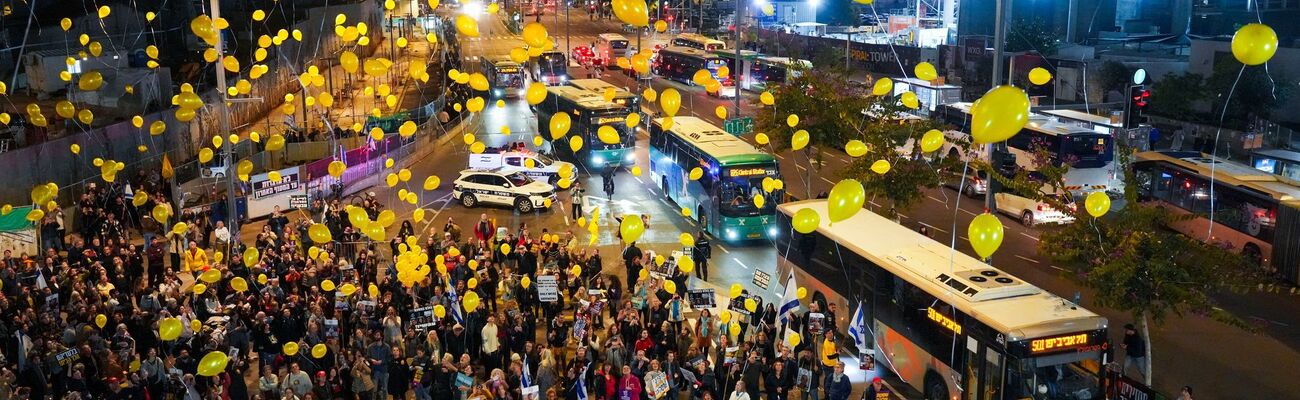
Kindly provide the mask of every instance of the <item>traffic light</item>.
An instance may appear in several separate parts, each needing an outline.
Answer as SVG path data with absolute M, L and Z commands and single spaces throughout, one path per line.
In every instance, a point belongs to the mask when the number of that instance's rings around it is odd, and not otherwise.
M 1124 128 L 1128 129 L 1137 127 L 1144 120 L 1143 115 L 1146 111 L 1150 103 L 1150 90 L 1146 89 L 1144 85 L 1135 85 L 1129 87 L 1128 99 L 1125 106 L 1124 121 Z

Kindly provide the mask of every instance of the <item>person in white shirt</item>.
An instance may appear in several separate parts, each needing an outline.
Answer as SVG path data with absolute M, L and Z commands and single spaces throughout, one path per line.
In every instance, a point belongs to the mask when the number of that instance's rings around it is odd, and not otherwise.
M 216 247 L 220 249 L 225 249 L 231 240 L 231 231 L 225 226 L 223 221 L 217 221 L 213 230 L 213 237 L 217 240 Z
M 735 385 L 734 390 L 729 397 L 729 400 L 750 400 L 751 398 L 745 390 L 745 385 L 743 380 L 738 380 Z
M 481 347 L 485 369 L 490 370 L 500 367 L 501 362 L 499 353 L 500 347 L 500 343 L 498 339 L 498 328 L 496 324 L 496 317 L 493 315 L 489 315 L 486 323 L 481 331 L 482 341 L 482 347 Z

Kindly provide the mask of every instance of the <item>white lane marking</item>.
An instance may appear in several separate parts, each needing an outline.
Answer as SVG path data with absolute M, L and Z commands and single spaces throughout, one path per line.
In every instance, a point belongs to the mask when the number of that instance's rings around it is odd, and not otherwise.
M 818 178 L 820 178 L 827 183 L 833 185 L 836 183 L 832 181 L 823 176 L 822 176 Z
M 963 209 L 961 209 L 961 211 L 966 213 L 972 216 L 975 216 L 978 215 L 970 211 Z
M 1023 232 L 1020 232 L 1020 234 L 1026 237 L 1035 241 L 1040 241 L 1040 239 L 1039 238 L 1028 234 Z
M 729 254 L 731 252 L 725 248 L 725 246 L 720 245 L 716 247 L 721 250 L 725 253 Z
M 1060 271 L 1067 271 L 1066 269 L 1053 265 L 1049 265 L 1049 267 L 1053 268 Z
M 1033 263 L 1038 264 L 1041 262 L 1039 261 L 1022 256 L 1017 254 L 1015 257 L 1023 260 L 1028 261 Z
M 566 226 L 570 226 L 570 221 L 569 217 L 570 213 L 566 207 L 565 208 L 564 202 L 559 202 L 558 206 L 561 210 Z
M 933 196 L 927 195 L 928 198 L 932 200 L 940 203 L 944 203 L 944 200 L 942 200 Z
M 796 166 L 799 170 L 804 171 L 806 171 L 806 168 L 801 165 L 796 164 Z
M 750 268 L 746 265 L 736 257 L 731 258 L 738 263 L 741 266 L 746 269 L 748 269 Z
M 784 159 L 784 157 L 779 154 L 775 154 L 775 156 L 779 159 L 785 160 Z
M 634 176 L 633 178 L 641 184 L 644 185 L 644 181 L 643 181 L 638 177 Z
M 904 219 L 908 219 L 912 218 L 905 215 L 900 213 L 901 214 L 898 214 L 900 218 Z
M 929 224 L 923 222 L 919 222 L 920 224 L 928 227 L 931 229 L 944 233 L 948 233 L 949 232 L 945 230 Z
M 670 208 L 672 208 L 672 205 L 666 201 L 663 197 L 658 197 L 658 200 L 664 204 L 666 206 Z

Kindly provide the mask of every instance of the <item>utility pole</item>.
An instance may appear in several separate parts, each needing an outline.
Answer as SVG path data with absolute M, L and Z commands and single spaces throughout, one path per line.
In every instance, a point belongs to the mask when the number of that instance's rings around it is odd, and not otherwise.
M 994 63 L 992 68 L 991 87 L 995 87 L 1002 84 L 1004 76 L 1004 46 L 1006 39 L 1006 19 L 1009 18 L 1012 0 L 996 0 L 995 7 Z M 995 173 L 1000 169 L 1002 163 L 999 148 L 1006 145 L 991 143 L 985 145 L 985 151 Z M 990 179 L 985 198 L 985 208 L 990 212 L 996 211 L 995 188 L 997 187 L 995 179 Z
M 733 99 L 734 109 L 733 115 L 737 117 L 741 115 L 740 102 L 740 71 L 743 67 L 743 63 L 741 56 L 742 17 L 745 9 L 743 5 L 745 0 L 733 0 L 735 3 L 735 16 L 734 20 L 735 34 L 735 61 L 734 68 L 730 71 L 733 78 L 733 87 L 735 91 Z
M 238 223 L 239 219 L 236 204 L 236 193 L 235 186 L 236 175 L 234 159 L 234 143 L 226 143 L 223 147 L 223 159 L 226 166 L 225 174 L 227 183 L 226 190 L 227 225 L 232 233 L 231 243 L 238 241 L 240 229 Z M 215 106 L 219 124 L 218 136 L 228 135 L 231 130 L 225 88 L 227 87 L 225 70 L 219 65 L 214 68 L 216 75 L 216 92 L 219 100 Z M 220 0 L 210 0 L 210 12 L 212 21 L 220 20 Z M 223 38 L 219 29 L 217 33 L 218 38 L 214 47 L 219 56 L 224 55 L 223 44 Z

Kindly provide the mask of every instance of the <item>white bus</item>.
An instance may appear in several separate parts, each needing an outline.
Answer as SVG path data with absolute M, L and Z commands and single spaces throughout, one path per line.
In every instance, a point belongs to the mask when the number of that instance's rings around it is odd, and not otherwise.
M 845 332 L 859 303 L 862 307 L 863 338 L 877 367 L 890 370 L 909 387 L 931 400 L 1000 400 L 1004 399 L 1073 400 L 1102 398 L 1108 353 L 1107 319 L 1002 271 L 865 209 L 847 220 L 831 224 L 826 219 L 810 234 L 800 234 L 791 227 L 791 217 L 805 208 L 827 216 L 827 199 L 786 203 L 778 206 L 777 275 L 783 276 L 793 269 L 795 281 L 784 284 L 806 287 L 809 301 L 840 308 L 832 327 Z
M 628 39 L 620 34 L 610 33 L 599 34 L 595 49 L 595 57 L 600 63 L 608 68 L 616 64 L 615 60 L 620 57 L 630 57 L 630 43 Z
M 1029 121 L 1021 132 L 1007 140 L 1006 144 L 1019 167 L 1031 171 L 1035 169 L 1035 149 L 1046 149 L 1050 156 L 1050 162 L 1055 164 L 1064 163 L 1071 165 L 1064 179 L 1064 191 L 1068 191 L 1075 199 L 1080 199 L 1094 191 L 1123 192 L 1122 174 L 1116 162 L 1114 141 L 1111 135 L 1082 128 L 1072 124 L 1061 124 L 1051 117 L 1031 112 Z M 963 154 L 961 149 L 952 143 L 956 141 L 968 141 L 971 121 L 970 104 L 962 102 L 936 106 L 933 118 L 952 125 L 958 129 L 946 131 L 948 143 L 940 150 L 950 157 L 988 159 L 984 146 L 976 146 L 967 154 Z
M 688 47 L 706 51 L 722 50 L 727 48 L 725 42 L 694 33 L 681 33 L 671 40 L 670 45 L 675 46 Z

